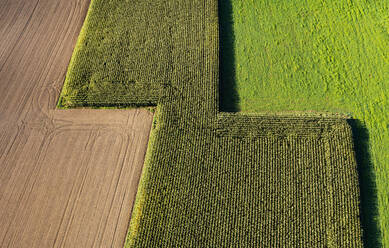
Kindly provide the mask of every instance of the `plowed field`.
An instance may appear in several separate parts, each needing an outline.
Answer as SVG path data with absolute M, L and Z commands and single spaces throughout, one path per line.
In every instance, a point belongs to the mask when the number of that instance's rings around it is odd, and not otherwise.
M 54 110 L 64 80 L 67 67 L 89 5 L 88 0 L 6 0 L 0 2 L 0 247 L 123 247 L 133 204 L 146 150 L 153 115 L 143 110 Z

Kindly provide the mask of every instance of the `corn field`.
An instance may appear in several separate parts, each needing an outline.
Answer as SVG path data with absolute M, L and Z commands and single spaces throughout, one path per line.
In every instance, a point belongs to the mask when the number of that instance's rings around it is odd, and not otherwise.
M 299 117 L 276 115 L 252 115 L 219 112 L 219 39 L 218 2 L 214 0 L 155 0 L 113 1 L 93 0 L 71 61 L 59 104 L 60 107 L 143 106 L 157 105 L 149 146 L 126 241 L 128 247 L 362 247 L 362 234 L 359 217 L 359 195 L 358 178 L 351 130 L 346 120 L 341 118 Z

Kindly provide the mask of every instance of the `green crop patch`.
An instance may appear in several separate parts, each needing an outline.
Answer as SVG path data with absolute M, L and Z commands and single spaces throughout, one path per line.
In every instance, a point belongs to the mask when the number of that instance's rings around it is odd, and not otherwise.
M 93 0 L 70 64 L 60 103 L 61 107 L 94 106 L 137 106 L 147 104 L 156 104 L 157 108 L 145 163 L 131 219 L 126 243 L 127 247 L 321 247 L 362 247 L 362 234 L 359 217 L 359 193 L 357 168 L 350 126 L 344 118 L 274 114 L 263 114 L 251 115 L 219 112 L 219 35 L 218 2 L 214 0 L 155 0 L 151 1 Z
M 155 139 L 152 145 L 152 153 L 148 159 L 131 222 L 127 246 L 132 247 L 286 247 L 361 247 L 361 230 L 359 224 L 358 200 L 359 194 L 355 160 L 350 130 L 345 120 L 329 121 L 316 125 L 308 124 L 312 121 L 320 122 L 320 119 L 299 119 L 293 121 L 267 117 L 266 119 L 257 119 L 256 127 L 265 131 L 242 137 L 223 132 L 200 129 L 180 130 L 173 126 L 167 127 L 157 126 L 154 131 Z M 304 127 L 305 123 L 311 127 L 308 131 Z
M 163 1 L 114 1 L 92 0 L 90 6 L 89 11 L 72 57 L 59 104 L 62 108 L 86 106 L 92 107 L 107 106 L 142 106 L 155 105 L 166 87 L 170 86 L 171 63 L 165 63 L 172 60 L 172 42 L 171 31 L 174 21 L 169 12 L 169 4 Z M 129 12 L 128 6 L 131 6 L 131 12 Z

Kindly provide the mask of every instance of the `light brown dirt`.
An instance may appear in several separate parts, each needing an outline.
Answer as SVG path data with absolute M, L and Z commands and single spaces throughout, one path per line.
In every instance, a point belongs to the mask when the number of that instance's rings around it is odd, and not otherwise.
M 0 247 L 123 247 L 131 212 L 144 160 L 153 114 L 143 110 L 54 110 L 63 83 L 68 63 L 88 7 L 90 0 L 0 0 Z

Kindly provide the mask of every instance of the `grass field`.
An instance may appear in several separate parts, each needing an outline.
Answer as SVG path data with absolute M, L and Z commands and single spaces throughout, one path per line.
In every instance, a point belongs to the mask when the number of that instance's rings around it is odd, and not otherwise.
M 131 220 L 126 247 L 217 247 L 226 246 L 313 247 L 362 247 L 362 235 L 359 216 L 359 191 L 352 131 L 347 121 L 335 115 L 321 116 L 313 113 L 302 117 L 292 114 L 259 114 L 219 113 L 219 37 L 218 4 L 216 0 L 194 0 L 114 1 L 92 0 L 89 13 L 70 64 L 59 105 L 64 108 L 82 106 L 135 106 L 151 104 L 158 104 L 143 172 Z
M 368 145 L 363 148 L 369 150 L 369 154 L 361 155 L 365 161 L 361 167 L 361 176 L 364 223 L 368 226 L 365 232 L 370 244 L 382 240 L 385 247 L 389 247 L 389 68 L 389 1 L 364 1 L 360 0 L 348 1 L 296 1 L 247 1 L 231 0 L 221 1 L 221 28 L 222 38 L 221 61 L 222 81 L 225 86 L 222 90 L 222 109 L 229 111 L 258 112 L 269 111 L 322 111 L 344 113 L 348 114 L 359 121 L 363 133 L 360 142 L 364 143 L 368 139 Z M 378 217 L 374 217 L 374 203 L 378 197 Z M 373 169 L 373 182 L 369 182 L 369 167 Z M 382 231 L 377 235 L 375 225 Z M 374 194 L 374 184 L 376 184 L 377 197 Z M 371 218 L 377 218 L 377 225 Z

